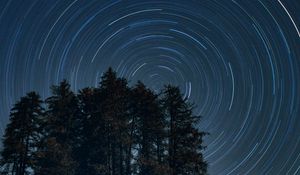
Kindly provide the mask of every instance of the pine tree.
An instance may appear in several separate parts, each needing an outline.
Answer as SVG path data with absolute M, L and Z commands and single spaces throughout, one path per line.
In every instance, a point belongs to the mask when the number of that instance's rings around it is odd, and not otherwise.
M 104 117 L 102 109 L 103 99 L 103 94 L 101 93 L 99 88 L 86 88 L 81 90 L 78 97 L 79 97 L 82 111 L 84 116 L 83 125 L 84 125 L 82 134 L 83 136 L 83 141 L 81 147 L 79 159 L 80 157 L 81 159 L 79 162 L 79 171 L 76 172 L 79 174 L 88 174 L 92 175 L 101 174 L 109 174 L 108 155 L 108 146 L 107 139 L 108 135 L 107 128 L 107 122 Z
M 30 92 L 18 102 L 14 106 L 11 111 L 9 124 L 7 126 L 4 136 L 4 141 L 3 145 L 4 147 L 1 153 L 2 158 L 1 161 L 1 174 L 10 174 L 21 175 L 28 174 L 30 170 L 34 165 L 36 145 L 38 141 L 40 136 L 38 133 L 40 116 L 42 115 L 43 109 L 41 106 L 42 101 L 40 100 L 40 96 L 34 92 Z
M 131 114 L 135 116 L 135 120 L 136 129 L 134 137 L 136 149 L 138 150 L 137 159 L 136 163 L 138 167 L 136 173 L 144 175 L 165 174 L 167 173 L 167 168 L 168 168 L 164 162 L 164 145 L 165 133 L 164 126 L 165 128 L 165 123 L 159 103 L 157 94 L 155 94 L 142 83 L 140 81 L 133 90 L 132 98 L 134 106 Z
M 101 79 L 99 90 L 100 92 L 100 96 L 103 100 L 100 105 L 101 107 L 100 111 L 105 123 L 104 129 L 105 133 L 105 140 L 107 157 L 106 166 L 108 169 L 108 174 L 115 175 L 121 175 L 125 174 L 126 168 L 126 154 L 128 154 L 127 148 L 128 146 L 128 101 L 129 89 L 127 86 L 127 81 L 124 79 L 116 77 L 116 73 L 110 67 L 107 72 L 105 72 Z
M 199 122 L 199 117 L 193 115 L 191 106 L 182 96 L 178 87 L 168 85 L 165 87 L 162 100 L 164 105 L 166 118 L 168 119 L 169 123 L 169 139 L 168 143 L 169 165 L 171 169 L 171 174 L 174 175 L 180 174 L 201 175 L 205 174 L 207 165 L 204 161 L 201 151 L 203 149 L 202 142 L 202 138 L 206 133 L 199 131 L 196 127 L 197 122 Z
M 85 88 L 81 90 L 80 89 L 78 97 L 83 117 L 82 124 L 82 129 L 80 134 L 82 139 L 81 139 L 79 148 L 75 157 L 78 163 L 78 167 L 76 171 L 76 175 L 88 174 L 90 175 L 97 174 L 95 170 L 95 165 L 104 164 L 105 161 L 102 160 L 104 156 L 103 145 L 103 140 L 104 136 L 102 132 L 103 120 L 99 114 L 99 106 L 98 104 L 101 99 L 96 97 L 99 97 L 96 92 L 98 92 L 93 88 Z
M 45 125 L 46 127 L 44 135 L 45 137 L 42 144 L 41 148 L 39 150 L 39 157 L 40 155 L 39 163 L 39 167 L 35 170 L 37 174 L 58 175 L 71 175 L 75 173 L 76 163 L 74 160 L 74 151 L 78 146 L 79 135 L 78 131 L 80 127 L 81 112 L 79 107 L 78 100 L 74 93 L 70 90 L 70 86 L 65 79 L 59 86 L 53 86 L 52 89 L 53 96 L 49 97 L 46 101 L 48 108 L 46 112 Z

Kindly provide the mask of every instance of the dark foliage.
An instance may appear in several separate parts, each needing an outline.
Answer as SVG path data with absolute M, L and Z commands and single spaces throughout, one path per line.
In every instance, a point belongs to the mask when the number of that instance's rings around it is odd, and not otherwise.
M 18 102 L 14 106 L 11 110 L 10 117 L 10 121 L 5 131 L 3 142 L 4 147 L 1 153 L 1 174 L 14 174 L 19 175 L 28 174 L 30 168 L 34 167 L 37 159 L 35 152 L 38 146 L 38 143 L 41 138 L 39 131 L 41 124 L 41 118 L 43 110 L 41 103 L 40 96 L 34 92 L 30 92 Z
M 65 79 L 57 86 L 52 86 L 52 96 L 46 99 L 43 103 L 35 92 L 29 93 L 14 105 L 11 111 L 10 121 L 6 128 L 3 140 L 3 149 L 1 153 L 0 172 L 4 174 L 19 175 L 31 174 L 42 175 L 204 175 L 207 171 L 207 165 L 203 158 L 202 152 L 203 148 L 202 138 L 206 133 L 198 130 L 197 125 L 200 118 L 192 114 L 192 106 L 183 97 L 178 87 L 167 85 L 159 96 L 140 82 L 133 88 L 128 87 L 126 79 L 117 77 L 116 73 L 110 68 L 102 77 L 98 88 L 84 88 L 76 94 L 70 90 L 70 86 Z M 46 111 L 41 107 L 45 104 Z

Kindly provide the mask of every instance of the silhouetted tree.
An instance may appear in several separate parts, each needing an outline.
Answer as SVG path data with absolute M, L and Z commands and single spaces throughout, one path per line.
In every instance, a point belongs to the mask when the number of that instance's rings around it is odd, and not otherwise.
M 169 122 L 169 139 L 168 143 L 169 147 L 168 149 L 169 157 L 169 165 L 171 169 L 171 174 L 174 175 L 182 174 L 195 175 L 202 175 L 206 173 L 206 168 L 207 166 L 203 159 L 203 156 L 201 152 L 203 148 L 202 143 L 202 138 L 206 133 L 200 131 L 195 127 L 199 120 L 199 117 L 192 114 L 192 109 L 191 105 L 186 102 L 183 98 L 178 87 L 167 85 L 164 90 L 162 100 L 164 105 L 166 118 Z
M 136 165 L 137 163 L 138 168 L 136 172 L 137 174 L 148 175 L 161 174 L 166 174 L 168 169 L 164 161 L 164 150 L 165 146 L 164 144 L 164 140 L 166 136 L 164 128 L 165 127 L 165 123 L 162 112 L 159 105 L 158 96 L 155 94 L 142 83 L 140 81 L 133 90 L 132 101 L 133 99 L 133 106 L 132 113 L 135 117 L 135 121 L 136 129 L 134 137 L 135 143 L 136 148 L 138 153 L 136 156 L 137 160 Z
M 3 143 L 3 149 L 1 153 L 1 174 L 8 174 L 21 175 L 28 174 L 34 165 L 35 156 L 36 144 L 40 138 L 38 131 L 40 120 L 39 122 L 43 109 L 41 106 L 42 101 L 40 100 L 40 96 L 34 92 L 30 92 L 18 102 L 14 106 L 11 111 L 10 116 L 10 121 L 5 131 Z
M 71 90 L 69 85 L 65 79 L 59 86 L 52 86 L 52 90 L 53 96 L 49 97 L 46 101 L 48 109 L 46 112 L 46 131 L 42 146 L 39 151 L 40 161 L 39 160 L 40 166 L 36 171 L 38 174 L 57 175 L 71 175 L 75 173 L 75 169 L 78 164 L 74 161 L 73 152 L 76 148 L 77 150 L 79 140 L 80 140 L 78 132 L 80 124 L 81 112 L 79 107 L 78 100 L 74 93 Z
M 100 109 L 99 105 L 101 98 L 96 98 L 99 97 L 95 88 L 85 88 L 79 91 L 78 98 L 80 102 L 80 107 L 82 112 L 83 118 L 82 123 L 83 127 L 80 134 L 82 139 L 80 140 L 80 144 L 79 148 L 75 157 L 78 163 L 78 167 L 76 171 L 76 175 L 89 174 L 91 175 L 96 174 L 95 165 L 100 165 L 98 164 L 104 165 L 105 160 L 103 160 L 104 156 L 104 133 L 102 130 L 104 126 L 103 117 L 102 119 L 99 110 Z
M 101 79 L 99 90 L 100 90 L 100 95 L 103 100 L 101 104 L 100 103 L 101 108 L 100 110 L 105 122 L 105 128 L 106 142 L 107 162 L 108 174 L 115 175 L 121 175 L 125 174 L 126 167 L 125 166 L 125 160 L 127 152 L 128 130 L 128 101 L 129 89 L 127 86 L 127 81 L 124 79 L 116 77 L 116 73 L 110 67 L 107 72 L 104 73 Z

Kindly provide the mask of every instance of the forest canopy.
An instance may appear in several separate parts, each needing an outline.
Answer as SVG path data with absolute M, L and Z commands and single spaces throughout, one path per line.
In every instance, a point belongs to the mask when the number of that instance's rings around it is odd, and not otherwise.
M 182 95 L 179 88 L 171 85 L 166 85 L 158 95 L 139 81 L 135 86 L 129 87 L 126 78 L 117 77 L 116 72 L 110 67 L 102 76 L 98 87 L 92 88 L 88 87 L 80 90 L 77 94 L 71 90 L 70 85 L 65 79 L 58 85 L 51 86 L 52 95 L 43 101 L 37 92 L 30 92 L 16 102 L 11 110 L 9 120 L 3 138 L 3 146 L 1 153 L 0 170 L 1 174 L 22 175 L 28 174 L 43 175 L 184 175 L 203 175 L 207 173 L 207 164 L 203 158 L 203 138 L 207 133 L 199 130 L 198 125 L 201 117 L 193 114 L 193 107 Z

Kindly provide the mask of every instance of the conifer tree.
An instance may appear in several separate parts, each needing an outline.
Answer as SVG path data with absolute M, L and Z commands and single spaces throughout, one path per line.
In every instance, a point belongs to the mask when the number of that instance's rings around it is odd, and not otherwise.
M 65 79 L 59 86 L 53 86 L 52 89 L 53 96 L 46 99 L 47 107 L 45 125 L 46 127 L 44 135 L 45 137 L 43 141 L 42 146 L 39 150 L 40 161 L 39 168 L 35 169 L 38 174 L 56 175 L 72 175 L 75 173 L 75 169 L 77 165 L 74 159 L 74 151 L 78 146 L 78 142 L 79 138 L 78 129 L 80 128 L 80 124 L 81 112 L 79 107 L 78 100 L 74 93 L 71 90 L 69 85 Z
M 78 163 L 78 167 L 76 171 L 76 175 L 87 174 L 94 175 L 92 174 L 97 174 L 95 170 L 95 165 L 104 164 L 103 158 L 104 156 L 103 144 L 103 140 L 104 136 L 101 130 L 103 126 L 103 120 L 99 114 L 99 105 L 97 105 L 101 99 L 96 98 L 98 97 L 95 88 L 85 88 L 80 90 L 78 96 L 79 101 L 82 114 L 82 129 L 80 134 L 82 139 L 80 140 L 80 144 L 79 148 L 75 157 Z
M 135 117 L 136 123 L 135 121 L 136 127 L 135 137 L 136 147 L 138 151 L 137 158 L 137 164 L 138 168 L 136 172 L 137 174 L 146 175 L 151 175 L 158 174 L 162 175 L 167 173 L 168 168 L 164 162 L 164 146 L 165 132 L 164 128 L 165 122 L 159 105 L 158 96 L 155 94 L 142 83 L 138 82 L 137 86 L 132 90 L 133 92 L 132 98 L 134 105 L 133 110 L 133 114 Z
M 104 74 L 101 79 L 99 90 L 100 92 L 100 96 L 103 100 L 101 104 L 100 103 L 101 108 L 100 110 L 104 120 L 105 124 L 104 128 L 105 132 L 105 140 L 107 157 L 106 167 L 108 168 L 107 173 L 113 175 L 124 175 L 126 170 L 125 163 L 126 154 L 128 154 L 127 148 L 128 144 L 128 100 L 129 90 L 126 79 L 118 78 L 115 72 L 110 67 Z
M 171 174 L 176 175 L 180 174 L 201 175 L 205 174 L 207 165 L 203 158 L 201 151 L 203 149 L 202 142 L 202 138 L 206 133 L 199 131 L 196 127 L 197 122 L 199 121 L 199 117 L 192 114 L 192 109 L 191 105 L 186 102 L 183 98 L 178 87 L 168 85 L 165 87 L 162 100 L 164 105 L 166 118 L 169 122 L 169 139 L 168 143 L 169 165 L 171 169 Z
M 11 111 L 10 116 L 10 121 L 5 131 L 3 143 L 3 149 L 1 153 L 1 173 L 6 174 L 23 175 L 28 174 L 30 170 L 34 165 L 36 145 L 38 141 L 40 136 L 38 133 L 39 125 L 39 121 L 43 111 L 43 109 L 41 106 L 42 101 L 40 100 L 40 96 L 34 92 L 30 92 L 18 102 L 14 106 Z
M 108 136 L 107 121 L 104 117 L 102 109 L 103 100 L 103 95 L 100 91 L 100 88 L 86 88 L 81 90 L 78 96 L 80 100 L 81 108 L 84 117 L 83 123 L 84 125 L 82 134 L 83 138 L 80 151 L 79 151 L 81 156 L 78 157 L 82 159 L 79 162 L 79 171 L 77 171 L 77 174 L 88 174 L 92 175 L 105 174 L 109 174 L 108 155 L 109 157 L 108 146 Z

